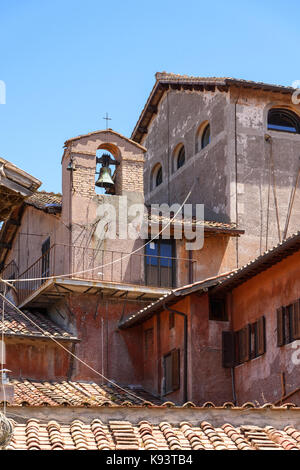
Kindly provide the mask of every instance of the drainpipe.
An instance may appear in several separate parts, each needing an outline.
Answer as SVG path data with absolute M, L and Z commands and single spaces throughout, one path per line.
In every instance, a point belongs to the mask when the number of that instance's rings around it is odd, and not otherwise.
M 236 407 L 237 405 L 237 396 L 236 392 L 235 375 L 235 370 L 234 366 L 232 367 L 231 368 L 231 376 L 232 390 L 233 402 Z M 229 297 L 227 301 L 227 305 L 230 305 L 230 309 L 229 307 L 230 313 L 230 329 L 232 333 L 233 334 L 234 334 L 233 323 L 233 296 L 231 291 L 228 295 Z
M 177 310 L 176 310 L 169 308 L 165 303 L 164 305 L 164 309 L 172 313 L 182 316 L 184 319 L 184 398 L 183 400 L 185 404 L 188 400 L 188 392 L 187 388 L 188 382 L 188 319 L 186 314 Z

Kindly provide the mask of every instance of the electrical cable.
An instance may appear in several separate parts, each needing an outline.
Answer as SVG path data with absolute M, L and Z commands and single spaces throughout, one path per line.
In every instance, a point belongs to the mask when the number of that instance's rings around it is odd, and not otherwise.
M 110 262 L 92 268 L 67 274 L 59 275 L 60 279 L 61 278 L 69 277 L 97 270 L 109 266 L 125 259 L 131 256 L 139 251 L 151 243 L 156 239 L 169 227 L 172 222 L 176 217 L 190 196 L 194 187 L 195 183 L 193 183 L 192 187 L 181 205 L 175 214 L 163 228 L 150 240 L 140 247 L 130 253 L 129 253 L 122 257 Z M 49 277 L 44 277 L 24 279 L 11 279 L 7 280 L 5 279 L 2 281 L 18 282 L 22 282 L 37 281 L 42 280 L 44 281 L 56 279 L 59 276 L 47 276 Z
M 65 347 L 51 335 L 42 328 L 30 318 L 16 306 L 0 292 L 0 296 L 3 301 L 3 306 L 5 301 L 15 310 L 29 321 L 37 328 L 46 336 L 53 341 L 70 355 L 82 364 L 98 375 L 103 379 L 114 386 L 118 388 L 127 394 L 143 402 L 148 402 L 146 400 L 131 392 L 130 392 L 106 377 L 84 361 L 70 351 Z M 3 307 L 2 316 L 2 323 L 4 320 L 4 309 Z M 4 327 L 1 334 L 4 335 Z

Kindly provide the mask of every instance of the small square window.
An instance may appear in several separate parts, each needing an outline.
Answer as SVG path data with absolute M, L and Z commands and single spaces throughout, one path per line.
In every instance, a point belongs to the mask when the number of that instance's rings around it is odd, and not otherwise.
M 221 321 L 226 321 L 228 320 L 226 307 L 226 302 L 225 298 L 220 298 L 210 297 L 209 301 L 210 303 L 209 314 L 209 318 L 210 320 Z

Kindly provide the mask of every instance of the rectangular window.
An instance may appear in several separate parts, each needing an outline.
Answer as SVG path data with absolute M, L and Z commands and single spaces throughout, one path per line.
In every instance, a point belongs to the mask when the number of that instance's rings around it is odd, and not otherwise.
M 164 389 L 164 393 L 167 394 L 175 391 L 180 388 L 180 349 L 175 349 L 168 354 L 164 356 L 164 380 L 165 384 Z
M 49 237 L 43 242 L 42 247 L 42 258 L 41 277 L 44 278 L 50 276 L 50 237 Z
M 300 339 L 300 299 L 295 302 L 287 306 L 280 307 L 277 311 L 277 344 L 279 347 L 290 343 L 295 340 Z
M 209 320 L 222 321 L 227 321 L 228 319 L 226 305 L 226 298 L 218 298 L 210 296 L 209 301 Z
M 145 246 L 146 262 L 146 284 L 161 287 L 175 287 L 175 281 L 176 277 L 175 268 L 175 246 L 173 240 L 168 240 L 158 239 Z

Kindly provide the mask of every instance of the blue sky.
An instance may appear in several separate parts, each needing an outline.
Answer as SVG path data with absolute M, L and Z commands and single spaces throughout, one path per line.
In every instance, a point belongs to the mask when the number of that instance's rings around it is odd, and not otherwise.
M 295 0 L 284 1 L 274 0 L 214 1 L 190 0 L 186 2 L 174 0 L 129 1 L 75 0 L 0 0 L 0 80 L 5 81 L 7 89 L 6 104 L 0 106 L 0 156 L 9 160 L 43 181 L 42 190 L 61 191 L 61 173 L 60 166 L 63 143 L 69 138 L 105 127 L 104 116 L 107 110 L 112 118 L 109 126 L 126 135 L 130 135 L 154 83 L 154 75 L 156 71 L 205 76 L 229 76 L 290 86 L 294 80 L 300 80 L 299 55 L 300 30 L 299 26 L 300 4 Z

